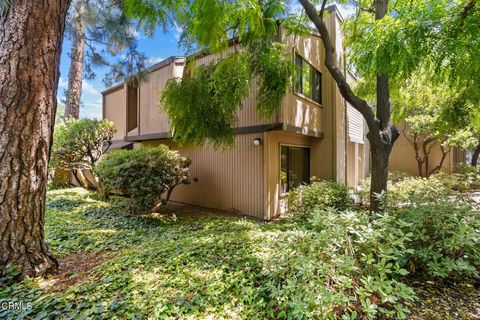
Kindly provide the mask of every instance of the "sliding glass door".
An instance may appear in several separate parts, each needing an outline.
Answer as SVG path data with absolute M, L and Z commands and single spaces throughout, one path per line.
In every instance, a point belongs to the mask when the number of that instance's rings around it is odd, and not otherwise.
M 304 183 L 309 183 L 310 177 L 310 149 L 305 147 L 281 146 L 281 168 L 280 172 L 281 188 L 282 194 L 286 193 Z

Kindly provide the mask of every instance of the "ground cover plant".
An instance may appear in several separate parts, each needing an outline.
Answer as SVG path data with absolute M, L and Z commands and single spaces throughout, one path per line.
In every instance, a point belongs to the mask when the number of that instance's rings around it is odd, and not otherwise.
M 285 220 L 278 223 L 262 223 L 244 218 L 207 213 L 139 216 L 127 214 L 128 199 L 116 197 L 104 202 L 98 195 L 81 189 L 49 190 L 46 219 L 46 238 L 49 246 L 60 261 L 60 275 L 45 280 L 32 279 L 16 284 L 0 283 L 0 302 L 12 299 L 32 303 L 32 309 L 16 310 L 0 310 L 0 318 L 10 319 L 27 318 L 97 318 L 138 319 L 142 318 L 181 319 L 203 318 L 294 319 L 310 318 L 325 319 L 364 319 L 405 317 L 409 306 L 415 315 L 418 304 L 444 314 L 452 308 L 450 297 L 435 296 L 435 306 L 429 305 L 430 296 L 423 291 L 421 300 L 413 300 L 418 284 L 409 282 L 410 260 L 416 265 L 416 275 L 420 276 L 423 255 L 417 256 L 412 247 L 418 235 L 415 228 L 409 231 L 408 219 L 400 219 L 393 213 L 387 213 L 372 221 L 361 211 L 317 210 L 306 220 Z M 473 299 L 471 304 L 466 304 L 455 319 L 468 319 L 478 306 L 473 302 L 480 298 L 469 283 L 462 280 L 462 292 L 456 294 Z M 452 279 L 459 279 L 472 272 L 471 268 L 461 268 L 462 273 L 452 272 Z M 473 242 L 463 248 L 464 255 L 472 253 Z M 463 231 L 464 236 L 471 236 L 479 228 Z M 453 259 L 459 253 L 454 251 L 447 258 Z M 443 240 L 453 239 L 457 242 L 463 239 L 448 237 Z M 439 237 L 431 243 L 442 243 Z M 457 221 L 456 226 L 465 226 Z

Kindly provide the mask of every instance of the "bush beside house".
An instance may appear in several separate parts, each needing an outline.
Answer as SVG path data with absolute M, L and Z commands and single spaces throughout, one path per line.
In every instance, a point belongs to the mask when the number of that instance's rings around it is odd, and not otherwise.
M 102 160 L 95 168 L 95 172 L 99 178 L 103 189 L 102 192 L 107 195 L 110 192 L 117 192 L 132 197 L 128 207 L 131 212 L 144 212 L 148 210 L 155 211 L 158 207 L 167 203 L 175 187 L 181 184 L 190 184 L 188 167 L 191 163 L 190 159 L 181 156 L 177 151 L 173 151 L 163 144 L 157 147 L 136 149 L 132 150 L 123 150 L 108 154 Z
M 350 194 L 350 190 L 347 186 L 335 182 L 318 180 L 313 178 L 311 183 L 307 185 L 302 185 L 290 192 L 287 197 L 288 211 L 289 214 L 299 217 L 303 217 L 310 216 L 315 210 L 324 209 L 331 207 L 341 210 L 345 210 L 351 208 L 354 203 Z

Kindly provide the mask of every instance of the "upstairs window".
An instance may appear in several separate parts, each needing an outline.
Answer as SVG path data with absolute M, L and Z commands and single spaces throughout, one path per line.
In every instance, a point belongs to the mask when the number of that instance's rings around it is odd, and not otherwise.
M 137 125 L 138 119 L 138 81 L 135 80 L 127 84 L 127 132 L 137 128 L 138 124 Z
M 322 76 L 320 72 L 299 55 L 295 53 L 295 71 L 294 75 L 295 79 L 294 91 L 320 104 L 322 103 L 322 95 L 321 88 Z

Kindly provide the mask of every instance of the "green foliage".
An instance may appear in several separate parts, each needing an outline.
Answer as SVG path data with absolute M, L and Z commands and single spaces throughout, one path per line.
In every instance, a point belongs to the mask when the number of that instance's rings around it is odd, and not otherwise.
M 257 109 L 262 117 L 269 119 L 278 109 L 290 83 L 291 76 L 293 73 L 291 59 L 286 53 L 284 45 L 277 43 L 273 43 L 270 47 L 260 46 L 260 48 L 255 48 L 255 59 L 252 60 L 255 74 L 258 78 L 259 86 L 258 85 Z
M 187 76 L 180 79 L 173 79 L 168 82 L 160 98 L 164 109 L 168 115 L 174 133 L 173 138 L 178 144 L 201 145 L 209 141 L 216 146 L 234 145 L 234 135 L 232 127 L 236 125 L 237 117 L 236 112 L 242 100 L 249 92 L 252 74 L 247 53 L 243 52 L 237 52 L 222 60 L 217 65 L 196 66 L 191 71 L 193 76 Z
M 313 180 L 311 184 L 306 185 L 302 185 L 289 193 L 287 198 L 288 208 L 288 212 L 290 215 L 302 217 L 307 217 L 317 210 L 323 210 L 331 207 L 340 210 L 345 210 L 353 207 L 354 202 L 350 194 L 350 190 L 346 185 L 328 181 Z
M 95 171 L 99 178 L 105 193 L 118 192 L 131 197 L 129 204 L 129 211 L 145 211 L 162 204 L 166 204 L 169 199 L 171 193 L 177 185 L 190 183 L 188 175 L 189 171 L 188 168 L 191 162 L 188 158 L 182 157 L 175 151 L 169 150 L 167 146 L 163 145 L 157 147 L 136 149 L 132 150 L 123 150 L 107 154 L 97 166 Z
M 277 314 L 271 314 L 270 318 L 341 319 L 374 319 L 383 316 L 387 318 L 404 318 L 408 310 L 399 302 L 414 299 L 414 291 L 399 280 L 409 272 L 401 267 L 406 245 L 410 240 L 412 235 L 390 227 L 393 220 L 388 214 L 369 223 L 369 215 L 363 212 L 341 212 L 329 207 L 325 210 L 313 210 L 309 229 L 288 232 L 281 236 L 275 238 L 275 253 L 271 253 L 266 269 L 269 279 L 273 310 L 279 310 Z
M 69 119 L 63 124 L 55 126 L 52 151 L 50 163 L 50 167 L 57 168 L 82 169 L 92 169 L 95 164 L 106 151 L 111 144 L 111 140 L 116 131 L 115 125 L 111 122 L 107 120 L 75 119 Z
M 308 221 L 288 220 L 267 224 L 237 217 L 208 214 L 177 213 L 176 217 L 168 216 L 136 216 L 125 214 L 129 199 L 114 196 L 107 202 L 101 201 L 97 194 L 80 189 L 49 191 L 45 223 L 47 243 L 54 254 L 63 259 L 82 253 L 86 256 L 103 256 L 99 266 L 81 273 L 75 272 L 65 281 L 31 279 L 12 285 L 0 286 L 0 302 L 14 300 L 32 303 L 32 309 L 14 310 L 0 310 L 1 319 L 54 317 L 71 318 L 87 317 L 98 318 L 142 318 L 177 319 L 218 317 L 256 319 L 353 319 L 404 318 L 408 311 L 405 307 L 415 295 L 407 284 L 409 271 L 428 276 L 458 276 L 472 274 L 472 267 L 478 257 L 479 212 L 468 212 L 466 207 L 445 203 L 423 206 L 417 212 L 413 206 L 371 217 L 368 213 L 360 211 L 316 210 Z M 432 293 L 434 302 L 441 297 Z
M 199 54 L 208 54 L 219 55 L 222 59 L 208 65 L 196 66 L 195 55 L 192 58 L 182 79 L 170 80 L 161 96 L 161 102 L 172 124 L 173 138 L 179 144 L 200 145 L 211 142 L 216 147 L 234 145 L 233 127 L 238 123 L 237 112 L 242 106 L 242 101 L 249 94 L 253 80 L 258 82 L 258 91 L 257 108 L 261 116 L 269 118 L 277 111 L 286 92 L 292 72 L 291 59 L 285 47 L 272 41 L 278 30 L 277 20 L 284 17 L 285 10 L 283 1 L 270 0 L 261 2 L 253 1 L 223 1 L 211 0 L 177 1 L 172 4 L 170 1 L 144 0 L 139 3 L 135 1 L 126 1 L 126 9 L 129 15 L 140 19 L 140 23 L 149 29 L 171 15 L 175 24 L 183 29 L 181 43 L 190 50 L 192 49 Z M 238 51 L 228 56 L 224 53 L 233 46 Z
M 429 202 L 417 202 L 413 205 L 409 205 L 393 212 L 398 228 L 404 232 L 413 233 L 412 241 L 408 246 L 411 250 L 407 252 L 408 266 L 411 272 L 415 272 L 427 277 L 435 276 L 440 278 L 465 277 L 478 276 L 480 268 L 480 214 L 469 204 L 454 198 L 449 198 L 443 195 Z
M 210 143 L 217 147 L 234 145 L 234 128 L 238 121 L 237 112 L 250 91 L 254 75 L 259 78 L 259 100 L 257 108 L 264 117 L 270 117 L 278 108 L 287 88 L 291 71 L 290 62 L 283 46 L 279 45 L 273 45 L 253 54 L 248 50 L 242 50 L 229 55 L 216 63 L 198 66 L 191 62 L 189 72 L 191 72 L 180 79 L 173 79 L 168 82 L 161 96 L 161 102 L 172 126 L 174 140 L 181 145 L 202 145 L 206 143 Z

